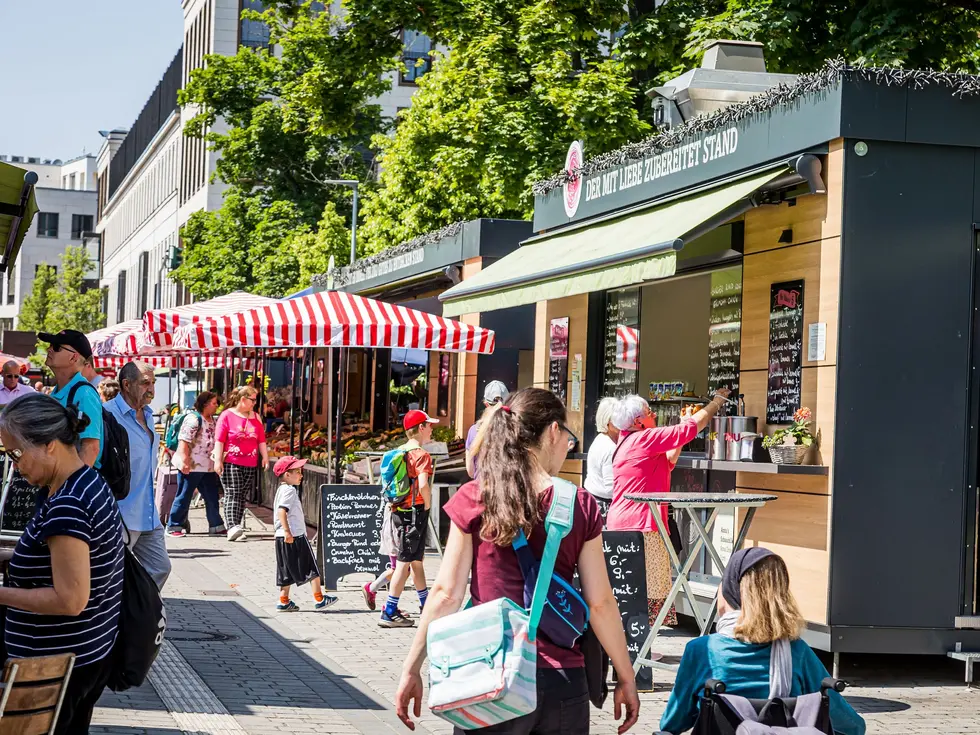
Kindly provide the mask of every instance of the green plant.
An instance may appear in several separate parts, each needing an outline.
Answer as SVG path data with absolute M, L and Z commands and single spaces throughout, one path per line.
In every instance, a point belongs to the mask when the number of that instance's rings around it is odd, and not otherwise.
M 763 440 L 763 448 L 769 448 L 780 446 L 792 446 L 797 445 L 810 446 L 813 442 L 813 437 L 809 427 L 812 417 L 810 409 L 801 406 L 794 414 L 792 424 L 785 428 L 779 429 L 770 436 L 766 436 Z

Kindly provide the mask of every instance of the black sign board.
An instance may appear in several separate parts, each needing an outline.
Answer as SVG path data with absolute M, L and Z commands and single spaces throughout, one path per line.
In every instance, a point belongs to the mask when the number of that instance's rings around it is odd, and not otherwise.
M 643 533 L 638 531 L 607 531 L 602 532 L 605 561 L 613 591 L 619 605 L 631 660 L 635 660 L 649 633 L 649 616 L 647 600 L 645 553 Z M 644 667 L 637 674 L 637 686 L 640 691 L 651 691 L 653 686 L 651 669 Z
M 771 425 L 787 424 L 792 423 L 794 413 L 801 405 L 803 332 L 803 302 L 804 280 L 795 280 L 771 285 L 769 355 L 766 422 Z
M 0 510 L 0 533 L 10 535 L 18 535 L 23 532 L 33 516 L 37 507 L 39 489 L 28 482 L 17 470 L 13 470 L 4 474 L 10 479 L 5 481 Z
M 712 275 L 711 292 L 711 302 L 709 318 L 708 373 L 708 396 L 720 388 L 728 388 L 737 396 L 739 387 L 742 285 L 740 273 L 722 271 Z
M 636 393 L 638 389 L 639 325 L 640 292 L 638 288 L 612 291 L 607 293 L 604 332 L 604 395 L 619 397 Z
M 381 574 L 385 563 L 379 552 L 383 514 L 381 487 L 377 485 L 335 485 L 325 484 L 320 486 L 321 498 L 321 517 L 318 531 L 319 539 L 318 545 L 321 564 L 321 580 L 324 587 L 330 590 L 336 589 L 338 580 L 348 574 L 359 573 Z
M 566 399 L 568 376 L 569 321 L 568 316 L 550 320 L 550 349 L 549 372 L 549 389 L 564 402 Z

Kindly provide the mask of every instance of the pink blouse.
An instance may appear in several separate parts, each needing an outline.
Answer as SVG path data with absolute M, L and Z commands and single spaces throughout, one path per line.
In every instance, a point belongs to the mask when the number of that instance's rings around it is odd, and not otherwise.
M 258 446 L 266 441 L 263 423 L 256 414 L 247 419 L 240 416 L 229 409 L 222 412 L 218 419 L 215 438 L 216 442 L 223 443 L 225 455 L 223 459 L 224 463 L 247 467 L 258 467 Z

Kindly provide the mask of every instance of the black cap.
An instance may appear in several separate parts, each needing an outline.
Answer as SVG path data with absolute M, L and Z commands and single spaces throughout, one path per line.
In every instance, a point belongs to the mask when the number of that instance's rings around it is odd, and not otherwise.
M 85 359 L 92 359 L 92 351 L 90 343 L 85 334 L 76 330 L 67 329 L 61 331 L 56 334 L 42 332 L 38 334 L 38 339 L 53 345 L 65 345 L 73 349 Z

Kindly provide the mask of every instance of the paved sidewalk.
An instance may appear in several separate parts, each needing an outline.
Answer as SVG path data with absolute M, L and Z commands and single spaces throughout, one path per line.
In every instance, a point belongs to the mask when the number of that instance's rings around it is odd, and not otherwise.
M 266 734 L 327 732 L 342 735 L 407 733 L 394 715 L 392 704 L 404 655 L 414 631 L 379 629 L 376 614 L 366 611 L 357 582 L 342 584 L 339 603 L 323 613 L 313 612 L 309 586 L 294 590 L 293 598 L 302 609 L 300 613 L 277 614 L 273 542 L 270 528 L 250 534 L 246 541 L 233 543 L 197 534 L 168 541 L 174 570 L 166 588 L 169 624 L 166 647 L 147 684 L 122 695 L 107 693 L 97 707 L 92 732 L 115 735 L 174 735 L 178 733 Z M 961 665 L 939 658 L 863 656 L 843 658 L 842 675 L 853 683 L 847 696 L 868 721 L 868 733 L 980 733 L 980 691 L 964 688 Z M 641 720 L 633 732 L 648 735 L 655 730 L 669 693 L 670 681 L 657 678 L 657 692 L 642 694 Z M 601 735 L 616 733 L 609 701 L 603 711 L 593 709 L 592 732 Z M 677 630 L 664 639 L 663 651 L 670 657 L 678 657 L 690 635 Z M 448 735 L 452 728 L 427 713 L 423 715 L 418 732 Z M 409 613 L 418 610 L 414 592 L 406 591 L 402 605 Z M 438 565 L 437 556 L 425 560 L 430 584 Z M 206 526 L 201 510 L 191 512 L 194 528 Z

